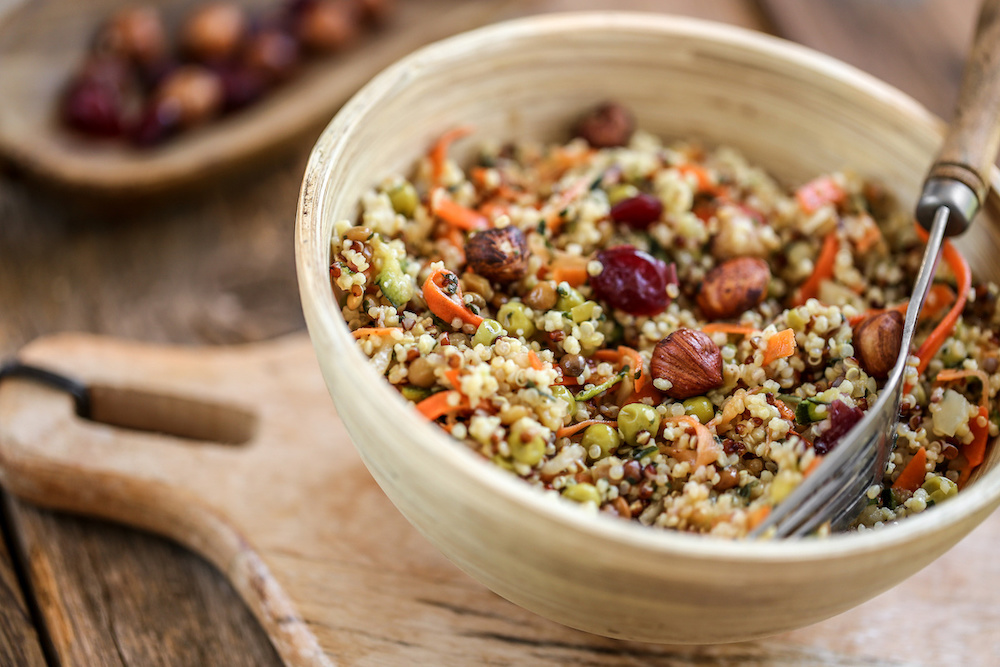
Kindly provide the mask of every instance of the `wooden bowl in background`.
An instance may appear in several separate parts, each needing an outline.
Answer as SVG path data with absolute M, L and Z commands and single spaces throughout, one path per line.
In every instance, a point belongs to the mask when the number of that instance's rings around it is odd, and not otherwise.
M 796 541 L 768 542 L 728 541 L 651 529 L 592 513 L 541 492 L 487 462 L 421 417 L 369 364 L 351 336 L 333 298 L 329 278 L 329 244 L 334 221 L 357 216 L 360 194 L 388 174 L 407 173 L 437 135 L 458 124 L 473 124 L 480 139 L 564 139 L 571 121 L 583 110 L 604 99 L 616 99 L 634 110 L 640 127 L 668 139 L 693 137 L 735 147 L 792 186 L 827 171 L 849 168 L 882 181 L 906 203 L 912 203 L 941 140 L 942 124 L 906 95 L 842 63 L 802 47 L 737 28 L 666 16 L 597 13 L 557 15 L 502 24 L 452 38 L 409 56 L 374 79 L 339 112 L 318 141 L 307 167 L 297 220 L 296 247 L 300 292 L 311 337 L 333 400 L 369 470 L 399 510 L 452 561 L 506 599 L 566 625 L 606 636 L 669 643 L 715 643 L 759 637 L 811 624 L 857 605 L 912 575 L 956 543 L 1000 504 L 1000 451 L 994 446 L 975 480 L 953 500 L 883 530 Z M 979 223 L 959 243 L 980 279 L 999 280 L 996 191 Z

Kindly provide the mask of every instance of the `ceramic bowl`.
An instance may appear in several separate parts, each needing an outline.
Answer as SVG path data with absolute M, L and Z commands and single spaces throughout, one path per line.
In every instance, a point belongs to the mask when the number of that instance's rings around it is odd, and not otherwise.
M 474 454 L 419 415 L 369 364 L 354 342 L 334 300 L 329 280 L 330 234 L 336 220 L 356 217 L 361 193 L 392 173 L 408 173 L 436 136 L 459 124 L 473 124 L 480 139 L 564 139 L 571 120 L 602 99 L 616 99 L 634 110 L 639 126 L 667 139 L 697 137 L 709 144 L 733 145 L 788 184 L 798 184 L 818 174 L 848 167 L 886 183 L 904 202 L 913 202 L 942 137 L 942 124 L 906 95 L 838 61 L 785 41 L 723 25 L 665 16 L 600 13 L 554 15 L 500 24 L 445 40 L 412 54 L 371 81 L 334 118 L 317 143 L 307 167 L 298 211 L 296 253 L 302 301 L 310 334 L 332 398 L 369 470 L 401 513 L 459 567 L 508 600 L 568 626 L 607 636 L 654 642 L 713 643 L 760 637 L 814 623 L 860 604 L 921 569 L 962 538 L 1000 503 L 1000 448 L 994 447 L 974 481 L 953 500 L 882 530 L 795 541 L 732 541 L 666 532 L 599 515 L 536 490 Z M 960 244 L 980 278 L 999 279 L 995 191 L 984 215 Z

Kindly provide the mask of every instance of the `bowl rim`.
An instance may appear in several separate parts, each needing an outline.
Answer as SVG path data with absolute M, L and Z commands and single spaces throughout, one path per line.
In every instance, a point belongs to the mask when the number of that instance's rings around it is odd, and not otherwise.
M 428 455 L 460 474 L 471 476 L 478 485 L 508 502 L 598 540 L 610 541 L 660 556 L 682 554 L 709 560 L 775 564 L 855 557 L 909 545 L 975 515 L 987 516 L 1000 502 L 1000 465 L 980 477 L 949 502 L 881 529 L 832 534 L 824 539 L 768 540 L 727 539 L 649 527 L 586 511 L 558 499 L 501 470 L 456 441 L 438 427 L 420 418 L 411 405 L 368 367 L 367 359 L 355 343 L 332 297 L 326 264 L 314 261 L 315 254 L 329 248 L 329 239 L 310 238 L 306 230 L 322 231 L 323 203 L 330 173 L 351 137 L 352 127 L 378 99 L 409 85 L 425 67 L 473 55 L 486 43 L 505 43 L 508 48 L 520 40 L 558 33 L 618 30 L 647 33 L 651 36 L 683 36 L 749 50 L 787 62 L 804 71 L 831 79 L 896 108 L 900 114 L 940 135 L 945 124 L 914 99 L 894 87 L 838 59 L 793 42 L 745 28 L 703 19 L 645 12 L 591 11 L 554 13 L 504 21 L 456 35 L 422 47 L 382 71 L 351 98 L 332 119 L 318 139 L 310 155 L 300 193 L 295 230 L 297 273 L 307 324 L 314 346 L 348 344 L 352 349 L 345 361 L 371 375 L 378 400 L 399 417 L 413 421 L 412 439 Z M 1000 171 L 993 169 L 989 199 L 996 205 Z

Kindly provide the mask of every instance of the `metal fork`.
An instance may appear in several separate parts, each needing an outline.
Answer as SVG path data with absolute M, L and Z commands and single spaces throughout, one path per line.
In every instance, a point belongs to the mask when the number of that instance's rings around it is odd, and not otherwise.
M 829 521 L 832 530 L 847 528 L 867 502 L 866 490 L 881 480 L 895 440 L 905 372 L 918 317 L 933 281 L 944 237 L 964 233 L 985 200 L 991 171 L 1000 145 L 1000 0 L 985 0 L 982 5 L 971 52 L 963 75 L 955 117 L 947 132 L 943 146 L 929 173 L 916 208 L 916 218 L 930 234 L 905 317 L 900 353 L 875 404 L 824 459 L 816 471 L 776 507 L 749 537 L 790 537 L 807 535 Z

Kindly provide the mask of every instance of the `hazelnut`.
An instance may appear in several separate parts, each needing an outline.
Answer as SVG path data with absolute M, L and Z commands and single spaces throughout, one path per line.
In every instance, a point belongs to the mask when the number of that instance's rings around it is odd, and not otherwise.
M 142 65 L 147 65 L 163 59 L 167 51 L 167 41 L 162 19 L 156 8 L 145 6 L 125 8 L 115 13 L 99 32 L 96 42 L 96 51 L 106 52 Z
M 605 102 L 581 118 L 576 125 L 575 132 L 576 136 L 583 137 L 593 148 L 606 148 L 626 145 L 632 136 L 634 129 L 634 120 L 630 112 L 623 105 L 613 102 Z
M 651 374 L 654 379 L 667 380 L 672 386 L 663 392 L 669 397 L 680 400 L 703 394 L 712 389 L 719 387 L 723 383 L 722 370 L 722 357 L 720 349 L 707 334 L 693 329 L 680 328 L 658 342 L 654 349 L 651 360 Z
M 474 271 L 490 280 L 502 283 L 513 282 L 523 277 L 527 271 L 528 258 L 530 254 L 525 236 L 517 227 L 510 226 L 502 229 L 491 229 L 480 232 L 469 238 L 465 246 L 467 263 Z
M 182 48 L 188 55 L 202 62 L 217 62 L 229 59 L 239 50 L 248 31 L 248 20 L 244 8 L 234 2 L 215 2 L 201 6 L 189 15 L 182 28 L 181 35 Z
M 299 62 L 300 56 L 299 44 L 295 38 L 286 32 L 271 29 L 259 32 L 250 39 L 244 54 L 244 59 L 247 65 L 254 70 L 263 74 L 268 81 L 279 82 L 290 78 Z
M 854 330 L 853 342 L 856 356 L 861 366 L 870 376 L 880 379 L 885 378 L 896 362 L 899 354 L 902 338 L 904 318 L 902 314 L 894 309 L 867 317 Z
M 697 302 L 705 317 L 712 320 L 732 318 L 760 304 L 765 298 L 771 275 L 767 264 L 763 260 L 749 257 L 740 257 L 726 261 L 712 269 L 704 279 L 697 298 Z
M 220 77 L 206 68 L 195 65 L 188 65 L 178 69 L 163 82 L 156 93 L 158 106 L 177 106 L 180 124 L 184 126 L 196 125 L 214 116 L 222 107 L 224 92 Z
M 387 21 L 395 10 L 396 0 L 356 0 L 360 8 L 363 19 L 375 26 L 381 26 Z
M 306 48 L 319 52 L 333 52 L 347 47 L 359 34 L 359 23 L 355 7 L 346 2 L 334 0 L 320 0 L 306 6 L 299 17 L 298 36 Z

